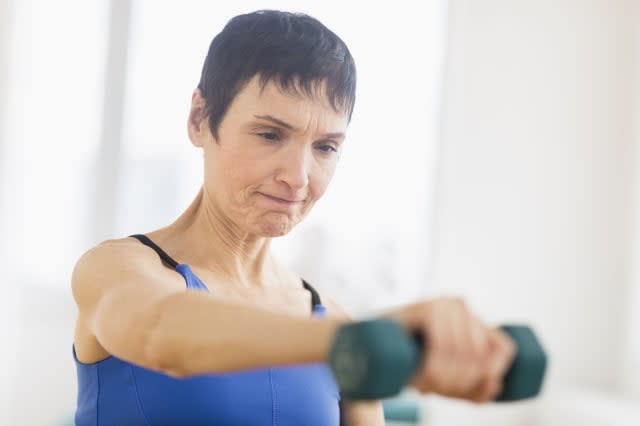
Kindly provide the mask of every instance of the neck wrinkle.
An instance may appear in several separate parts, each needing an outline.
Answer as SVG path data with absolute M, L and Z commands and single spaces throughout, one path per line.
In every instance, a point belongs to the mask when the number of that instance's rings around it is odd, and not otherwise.
M 220 274 L 231 282 L 250 287 L 269 287 L 274 284 L 277 273 L 276 263 L 269 251 L 270 239 L 242 233 L 229 218 L 225 217 L 212 200 L 207 194 L 205 188 L 201 187 L 200 191 L 189 207 L 172 225 L 191 243 L 189 252 L 194 259 L 196 264 L 212 272 Z M 197 248 L 195 256 L 193 248 Z

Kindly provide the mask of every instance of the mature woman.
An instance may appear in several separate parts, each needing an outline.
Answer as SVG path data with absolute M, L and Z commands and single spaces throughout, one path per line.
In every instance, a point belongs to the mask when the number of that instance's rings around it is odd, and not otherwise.
M 198 88 L 194 91 L 188 122 L 189 140 L 204 153 L 204 182 L 193 202 L 174 222 L 158 230 L 104 242 L 84 253 L 73 270 L 72 287 L 79 311 L 73 350 L 78 372 L 77 425 L 304 425 L 335 426 L 339 424 L 372 426 L 385 424 L 380 402 L 341 401 L 339 390 L 325 363 L 335 330 L 350 320 L 341 307 L 280 264 L 269 252 L 271 238 L 285 235 L 304 218 L 326 190 L 335 170 L 355 100 L 355 65 L 345 43 L 317 20 L 305 15 L 262 11 L 234 17 L 211 43 Z M 500 390 L 500 381 L 515 352 L 509 337 L 483 324 L 456 298 L 443 298 L 416 303 L 387 314 L 409 330 L 429 336 L 429 352 L 411 384 L 419 390 L 480 402 L 491 400 Z

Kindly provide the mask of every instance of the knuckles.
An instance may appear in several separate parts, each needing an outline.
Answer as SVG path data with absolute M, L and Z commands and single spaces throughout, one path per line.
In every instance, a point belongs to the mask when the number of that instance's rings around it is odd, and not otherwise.
M 494 400 L 502 390 L 502 375 L 516 355 L 517 347 L 508 335 L 500 330 L 488 327 L 472 314 L 466 303 L 460 296 L 446 296 L 415 304 L 407 313 L 413 324 L 422 328 L 422 332 L 428 337 L 427 352 L 418 372 L 412 382 L 412 386 L 422 394 L 432 392 L 447 396 L 460 398 L 479 403 Z M 457 321 L 454 327 L 452 321 Z

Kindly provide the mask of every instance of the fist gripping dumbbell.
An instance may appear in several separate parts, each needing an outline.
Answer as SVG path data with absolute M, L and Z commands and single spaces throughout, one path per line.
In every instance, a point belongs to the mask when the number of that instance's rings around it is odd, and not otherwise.
M 340 387 L 342 396 L 347 399 L 360 400 L 387 398 L 398 393 L 409 383 L 419 364 L 423 352 L 428 350 L 428 336 L 412 336 L 395 321 L 387 319 L 376 319 L 343 325 L 336 334 L 329 354 L 329 364 Z M 504 325 L 499 327 L 512 338 L 517 348 L 517 355 L 503 379 L 503 390 L 495 401 L 513 401 L 534 397 L 539 393 L 544 377 L 547 361 L 546 355 L 534 333 L 529 327 L 521 325 Z

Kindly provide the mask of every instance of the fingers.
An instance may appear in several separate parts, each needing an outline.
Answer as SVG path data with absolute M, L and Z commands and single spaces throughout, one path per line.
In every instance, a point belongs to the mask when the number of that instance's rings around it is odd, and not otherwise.
M 481 323 L 479 319 L 470 313 L 468 318 L 469 338 L 469 344 L 470 352 L 465 360 L 471 371 L 470 386 L 466 388 L 466 394 L 473 394 L 484 382 L 490 359 L 490 342 L 487 333 L 487 328 Z
M 490 349 L 490 353 L 488 359 L 488 365 L 485 376 L 478 387 L 471 394 L 469 399 L 474 402 L 481 403 L 494 400 L 499 396 L 503 389 L 503 382 L 504 378 L 515 358 L 517 349 L 515 345 L 508 335 L 499 329 L 486 328 Z
M 470 313 L 463 301 L 457 301 L 456 306 L 452 313 L 452 319 L 449 323 L 448 330 L 454 343 L 450 358 L 445 361 L 451 375 L 451 382 L 453 386 L 452 393 L 456 389 L 464 393 L 470 393 L 477 387 L 483 377 L 483 371 L 485 367 L 481 348 L 487 344 L 487 340 L 482 332 L 482 328 L 478 326 L 478 320 Z
M 506 374 L 517 354 L 517 347 L 511 338 L 506 333 L 499 329 L 490 329 L 489 337 L 491 346 L 494 348 L 495 356 L 494 362 L 491 368 L 496 375 L 503 376 Z
M 414 377 L 411 384 L 423 393 L 433 392 L 446 396 L 465 399 L 475 402 L 485 402 L 495 399 L 502 390 L 502 381 L 515 356 L 516 348 L 509 336 L 500 330 L 488 327 L 474 315 L 460 298 L 442 298 L 431 301 L 416 309 L 422 310 L 415 315 L 421 316 L 423 322 L 421 331 L 426 339 L 426 350 L 419 370 Z
M 502 384 L 500 380 L 494 380 L 488 379 L 481 382 L 477 388 L 469 395 L 467 399 L 473 402 L 478 404 L 493 401 L 499 395 L 502 390 Z

